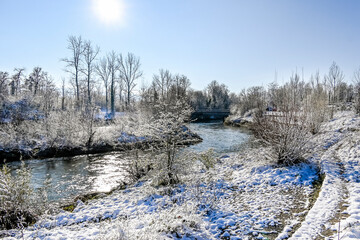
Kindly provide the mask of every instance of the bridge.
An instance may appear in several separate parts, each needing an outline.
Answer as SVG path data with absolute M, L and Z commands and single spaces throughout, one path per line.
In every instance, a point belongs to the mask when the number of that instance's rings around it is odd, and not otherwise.
M 205 121 L 216 120 L 220 120 L 224 121 L 226 117 L 228 117 L 230 114 L 230 110 L 228 109 L 196 109 L 191 115 L 191 120 L 198 121 L 198 122 Z

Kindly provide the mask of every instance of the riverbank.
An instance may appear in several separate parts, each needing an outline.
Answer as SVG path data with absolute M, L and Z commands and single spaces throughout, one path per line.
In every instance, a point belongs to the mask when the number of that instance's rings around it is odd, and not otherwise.
M 154 147 L 161 148 L 162 141 L 154 141 L 149 137 L 137 136 L 123 132 L 117 135 L 119 136 L 114 137 L 112 141 L 97 141 L 89 146 L 79 145 L 81 146 L 52 146 L 46 143 L 41 146 L 22 146 L 19 148 L 8 149 L 10 148 L 0 148 L 0 163 L 31 159 L 39 159 L 63 157 L 71 157 L 80 155 L 104 153 L 110 152 L 136 150 L 134 149 L 145 150 Z M 185 127 L 183 130 L 184 131 L 183 140 L 181 141 L 181 145 L 191 145 L 202 141 L 201 137 L 197 134 Z
M 72 212 L 63 211 L 55 215 L 45 216 L 34 225 L 23 230 L 2 231 L 3 236 L 9 236 L 5 239 L 34 238 L 45 239 L 114 239 L 278 239 L 322 239 L 326 237 L 333 239 L 340 235 L 341 239 L 358 239 L 360 235 L 359 229 L 360 223 L 360 174 L 360 118 L 349 111 L 336 114 L 335 118 L 323 125 L 318 134 L 314 135 L 308 143 L 306 156 L 307 162 L 289 167 L 278 166 L 267 157 L 269 149 L 263 148 L 247 149 L 237 154 L 224 155 L 218 158 L 215 167 L 207 170 L 200 162 L 196 162 L 193 167 L 187 166 L 187 174 L 181 177 L 181 184 L 172 187 L 154 186 L 151 179 L 146 178 L 124 189 L 120 189 L 101 198 L 90 200 L 86 203 L 79 200 Z
M 243 117 L 235 115 L 230 115 L 224 120 L 224 124 L 230 126 L 238 127 L 242 127 L 251 128 L 251 126 L 253 119 L 251 116 L 245 117 Z

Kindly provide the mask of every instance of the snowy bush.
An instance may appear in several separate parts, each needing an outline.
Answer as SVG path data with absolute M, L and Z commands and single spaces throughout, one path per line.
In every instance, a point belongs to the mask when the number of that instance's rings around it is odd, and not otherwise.
M 152 163 L 150 162 L 149 155 L 147 154 L 143 154 L 141 151 L 139 155 L 139 150 L 135 150 L 133 155 L 131 153 L 129 159 L 123 159 L 127 162 L 124 167 L 125 171 L 127 172 L 130 179 L 135 182 L 144 176 L 150 171 L 152 167 Z
M 60 147 L 72 146 L 76 146 L 83 145 L 85 140 L 82 131 L 82 127 L 81 118 L 80 114 L 72 111 L 61 111 L 59 112 L 51 112 L 47 118 L 43 120 L 43 127 L 39 126 L 42 130 L 44 139 L 49 146 Z
M 11 175 L 10 171 L 5 164 L 0 171 L 0 229 L 22 228 L 35 221 L 38 215 L 48 209 L 46 196 L 43 191 L 35 192 L 30 184 L 31 176 L 30 170 L 25 167 L 23 162 L 21 168 L 17 170 L 15 176 Z
M 277 159 L 278 164 L 291 165 L 303 161 L 302 157 L 304 152 L 305 144 L 309 139 L 308 135 L 309 129 L 307 122 L 306 114 L 303 112 L 285 111 L 287 112 L 279 112 L 271 114 L 256 114 L 255 120 L 253 126 L 255 136 L 261 140 L 261 142 L 272 149 L 273 158 Z
M 189 117 L 192 111 L 188 104 L 179 100 L 174 104 L 160 103 L 155 106 L 155 111 L 151 125 L 148 125 L 148 135 L 150 135 L 153 140 L 160 142 L 160 146 L 163 153 L 158 155 L 155 160 L 156 161 L 155 168 L 157 170 L 157 174 L 158 183 L 163 185 L 178 183 L 178 174 L 184 163 L 180 162 L 177 153 L 178 147 L 186 141 L 188 137 L 187 129 L 183 127 L 184 123 Z
M 329 118 L 330 114 L 329 110 L 327 106 L 328 104 L 327 95 L 325 91 L 321 91 L 317 89 L 316 91 L 315 91 L 311 94 L 307 96 L 306 103 L 307 103 L 304 108 L 305 113 L 306 111 L 307 122 L 310 132 L 314 134 L 318 133 L 323 122 Z
M 355 101 L 354 108 L 356 113 L 359 114 L 360 114 L 360 81 L 359 81 L 356 86 L 357 94 Z
M 0 122 L 8 122 L 10 121 L 14 123 L 14 124 L 18 124 L 25 120 L 36 120 L 44 118 L 44 113 L 37 109 L 38 105 L 33 101 L 32 97 L 24 97 L 24 98 L 17 100 L 11 99 L 14 101 L 7 100 L 3 103 L 0 109 Z
M 188 153 L 188 154 L 194 161 L 198 160 L 199 161 L 204 165 L 207 170 L 214 167 L 216 163 L 216 160 L 213 148 L 210 148 L 207 150 L 199 153 L 193 152 Z
M 152 177 L 153 175 L 155 185 L 164 185 L 175 184 L 179 182 L 179 172 L 181 169 L 181 162 L 179 167 L 179 163 L 178 158 L 176 157 L 174 152 L 176 151 L 174 149 L 170 149 L 168 152 L 159 154 L 155 156 L 154 170 L 152 173 Z
M 88 112 L 64 111 L 51 111 L 46 118 L 37 120 L 26 120 L 18 122 L 10 122 L 2 125 L 0 129 L 0 137 L 1 147 L 5 149 L 12 149 L 31 150 L 35 148 L 45 149 L 51 147 L 60 148 L 89 146 L 94 143 L 97 124 L 94 120 L 94 111 L 92 110 Z

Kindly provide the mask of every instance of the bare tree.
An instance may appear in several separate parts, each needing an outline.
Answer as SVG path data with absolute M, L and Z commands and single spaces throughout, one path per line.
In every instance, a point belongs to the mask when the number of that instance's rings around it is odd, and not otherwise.
M 331 118 L 332 118 L 334 114 L 335 108 L 334 104 L 338 101 L 337 94 L 336 95 L 338 87 L 344 78 L 344 75 L 339 66 L 334 62 L 333 62 L 329 70 L 329 71 L 328 75 L 325 76 L 325 80 L 330 89 L 329 94 L 329 102 L 332 103 L 331 112 Z
M 8 72 L 4 72 L 0 71 L 0 100 L 4 98 L 6 95 L 7 97 L 8 91 L 8 86 L 7 88 L 9 76 Z
M 10 84 L 11 86 L 11 95 L 18 95 L 18 92 L 20 87 L 21 81 L 21 77 L 22 77 L 25 70 L 25 68 L 15 68 L 14 71 L 15 72 L 13 76 L 12 75 L 12 80 Z
M 333 104 L 338 100 L 336 92 L 338 87 L 343 80 L 344 79 L 344 75 L 342 71 L 338 65 L 334 62 L 333 62 L 329 70 L 328 76 L 327 74 L 325 77 L 325 79 L 330 89 L 330 99 L 329 99 Z
M 194 110 L 197 110 L 206 108 L 207 99 L 207 95 L 206 95 L 205 91 L 195 91 L 191 90 L 189 93 L 190 102 L 191 106 Z
M 123 94 L 126 95 L 125 87 L 124 85 L 124 81 L 120 76 L 118 80 L 119 90 L 119 100 L 121 108 L 123 108 L 124 97 Z
M 348 98 L 348 91 L 350 87 L 351 89 L 352 85 L 349 85 L 345 82 L 340 82 L 338 86 L 337 96 L 338 94 L 337 98 L 339 102 L 346 102 Z
M 151 102 L 154 103 L 158 102 L 159 98 L 159 94 L 158 87 L 155 81 L 152 81 L 150 88 L 151 94 Z
M 116 53 L 113 51 L 107 55 L 108 68 L 110 79 L 110 95 L 111 113 L 112 117 L 116 116 L 115 115 L 115 88 L 116 74 L 119 68 L 118 62 L 116 57 Z
M 324 86 L 325 85 L 321 83 L 321 79 L 319 71 L 318 71 L 314 74 L 316 75 L 311 75 L 310 82 L 313 92 L 314 91 L 318 94 L 325 92 Z
M 358 115 L 360 112 L 360 66 L 354 73 L 353 79 L 356 96 L 355 103 L 355 110 Z
M 70 73 L 71 73 L 74 78 L 75 82 L 76 94 L 76 100 L 79 107 L 80 97 L 79 74 L 81 69 L 81 58 L 84 52 L 84 44 L 82 39 L 81 36 L 77 37 L 73 36 L 69 36 L 68 41 L 68 47 L 67 47 L 71 52 L 72 54 L 70 58 L 65 58 L 61 60 L 67 64 L 66 67 L 66 71 Z
M 29 88 L 32 92 L 32 88 L 34 88 L 33 91 L 34 96 L 36 95 L 38 91 L 39 85 L 44 79 L 46 73 L 43 72 L 41 67 L 34 67 L 33 71 L 30 75 L 29 77 L 29 81 L 30 83 Z
M 176 74 L 173 79 L 175 85 L 176 91 L 176 98 L 179 99 L 183 98 L 185 97 L 189 87 L 190 87 L 190 80 L 184 75 L 182 75 Z
M 300 84 L 301 86 L 300 77 L 300 76 L 297 72 L 290 77 L 289 90 L 291 90 L 292 94 L 291 95 L 292 104 L 295 109 L 300 107 L 301 97 L 300 98 L 301 93 L 301 89 Z
M 144 106 L 147 107 L 147 106 L 151 101 L 151 88 L 149 86 L 148 87 L 144 81 L 142 81 L 140 87 L 139 92 L 140 98 L 141 96 L 140 102 L 140 106 Z
M 221 108 L 225 109 L 229 108 L 229 91 L 227 87 L 223 84 L 220 85 L 216 80 L 214 80 L 208 85 L 207 89 L 209 101 L 209 107 L 213 109 L 221 109 Z
M 170 90 L 173 83 L 173 77 L 171 73 L 167 70 L 165 73 L 164 78 L 165 76 L 165 89 L 166 95 L 166 99 L 169 103 L 171 101 L 170 97 L 169 93 L 170 95 Z
M 61 108 L 64 112 L 65 108 L 65 80 L 63 77 L 62 82 L 62 95 L 61 104 Z
M 42 82 L 41 88 L 39 88 L 40 93 L 41 91 L 41 96 L 43 100 L 41 101 L 42 109 L 46 116 L 48 116 L 50 112 L 55 106 L 55 100 L 58 94 L 52 77 L 46 73 L 44 74 L 44 78 Z
M 88 99 L 87 100 L 88 104 L 91 104 L 91 90 L 92 78 L 92 74 L 95 68 L 94 65 L 94 61 L 96 58 L 100 50 L 100 49 L 98 46 L 94 47 L 92 46 L 91 41 L 86 41 L 84 44 L 84 52 L 83 54 L 85 66 L 84 73 L 86 75 L 87 91 L 87 95 Z
M 159 71 L 159 75 L 154 74 L 153 79 L 153 81 L 158 89 L 159 89 L 161 96 L 161 100 L 164 101 L 166 92 L 166 87 L 167 83 L 166 83 L 171 77 L 171 75 L 169 71 L 168 70 L 160 69 Z
M 106 108 L 106 112 L 108 112 L 108 91 L 110 74 L 108 60 L 108 58 L 104 57 L 105 58 L 101 58 L 95 68 L 98 75 L 100 77 L 104 84 L 105 90 L 105 96 Z
M 120 53 L 118 60 L 119 67 L 120 73 L 120 79 L 122 79 L 125 85 L 127 101 L 126 99 L 126 105 L 129 109 L 130 105 L 131 95 L 136 84 L 135 81 L 141 77 L 143 73 L 140 69 L 141 64 L 140 63 L 140 59 L 137 57 L 132 53 L 128 53 L 126 57 L 124 58 Z

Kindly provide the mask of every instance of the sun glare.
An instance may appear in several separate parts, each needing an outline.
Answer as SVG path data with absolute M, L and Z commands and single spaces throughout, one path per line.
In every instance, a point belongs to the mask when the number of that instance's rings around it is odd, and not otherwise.
M 92 0 L 92 8 L 94 12 L 96 17 L 103 23 L 107 25 L 113 25 L 122 24 L 124 19 L 124 8 L 125 8 L 123 0 Z

